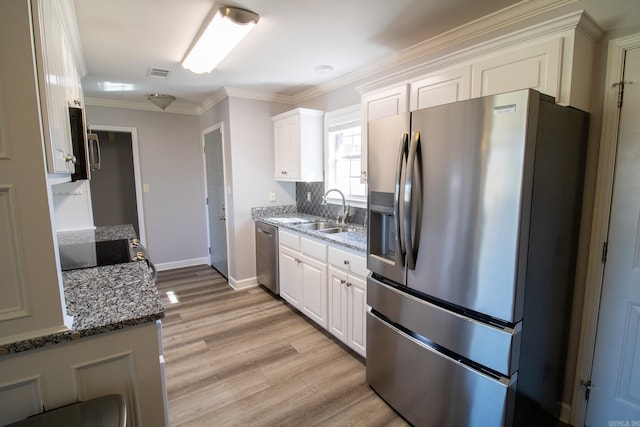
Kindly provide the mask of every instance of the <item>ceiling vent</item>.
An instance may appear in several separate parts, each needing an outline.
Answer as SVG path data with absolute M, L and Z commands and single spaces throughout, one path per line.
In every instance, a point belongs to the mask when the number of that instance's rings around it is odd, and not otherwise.
M 147 77 L 162 79 L 167 79 L 169 75 L 170 71 L 165 69 L 157 68 L 153 67 L 149 67 L 147 74 Z

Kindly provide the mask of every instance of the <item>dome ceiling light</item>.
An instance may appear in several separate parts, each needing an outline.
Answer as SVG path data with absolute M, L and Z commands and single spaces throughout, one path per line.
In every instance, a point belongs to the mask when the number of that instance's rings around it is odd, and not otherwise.
M 154 104 L 164 111 L 176 98 L 174 96 L 166 94 L 160 94 L 156 93 L 154 94 L 147 95 L 147 99 Z

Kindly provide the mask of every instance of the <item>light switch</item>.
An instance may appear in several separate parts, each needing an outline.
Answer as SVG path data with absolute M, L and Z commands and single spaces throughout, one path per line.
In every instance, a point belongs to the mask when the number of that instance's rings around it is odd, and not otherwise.
M 270 192 L 269 196 L 269 200 L 272 202 L 275 202 L 276 200 L 276 193 L 274 192 Z
M 149 192 L 149 184 L 145 184 L 147 183 L 143 184 L 143 192 Z

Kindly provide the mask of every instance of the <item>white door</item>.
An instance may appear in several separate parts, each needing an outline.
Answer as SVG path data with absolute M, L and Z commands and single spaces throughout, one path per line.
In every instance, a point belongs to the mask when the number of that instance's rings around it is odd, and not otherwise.
M 616 165 L 608 240 L 608 250 L 604 273 L 595 351 L 591 381 L 592 385 L 587 408 L 586 426 L 640 426 L 640 120 L 640 49 L 627 50 L 624 80 L 634 82 L 625 86 L 623 106 L 621 110 Z
M 348 308 L 347 304 L 348 300 L 348 295 L 346 283 L 348 278 L 347 274 L 330 266 L 328 272 L 329 278 L 328 282 L 329 288 L 329 331 L 343 342 L 348 343 L 348 334 L 347 329 L 348 325 L 347 314 Z
M 302 298 L 303 303 L 301 309 L 307 316 L 325 328 L 327 327 L 327 268 L 326 264 L 304 255 L 301 256 L 301 267 L 303 293 Z
M 349 275 L 348 280 L 350 293 L 349 298 L 349 341 L 348 345 L 364 357 L 366 354 L 366 312 L 367 308 L 366 299 L 366 281 L 362 278 L 353 275 Z
M 290 249 L 280 246 L 279 251 L 279 269 L 280 291 L 280 295 L 292 305 L 299 308 L 301 304 L 302 296 L 302 288 L 298 265 L 300 261 L 298 253 L 293 251 Z
M 222 128 L 218 127 L 204 134 L 204 146 L 206 169 L 207 205 L 209 233 L 209 244 L 210 260 L 211 266 L 220 272 L 225 278 L 228 277 L 227 250 L 226 221 L 224 171 L 224 166 L 222 144 Z

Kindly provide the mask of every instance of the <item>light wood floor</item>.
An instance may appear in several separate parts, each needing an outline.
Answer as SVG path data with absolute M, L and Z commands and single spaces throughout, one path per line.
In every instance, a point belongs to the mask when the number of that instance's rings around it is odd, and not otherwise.
M 159 273 L 157 284 L 166 308 L 166 318 L 162 321 L 170 426 L 282 425 L 303 426 L 407 426 L 406 422 L 384 403 L 366 384 L 364 363 L 360 357 L 335 341 L 328 334 L 305 319 L 280 299 L 275 298 L 261 287 L 235 292 L 216 271 L 204 265 Z M 174 291 L 180 302 L 172 305 L 166 296 L 166 291 Z

